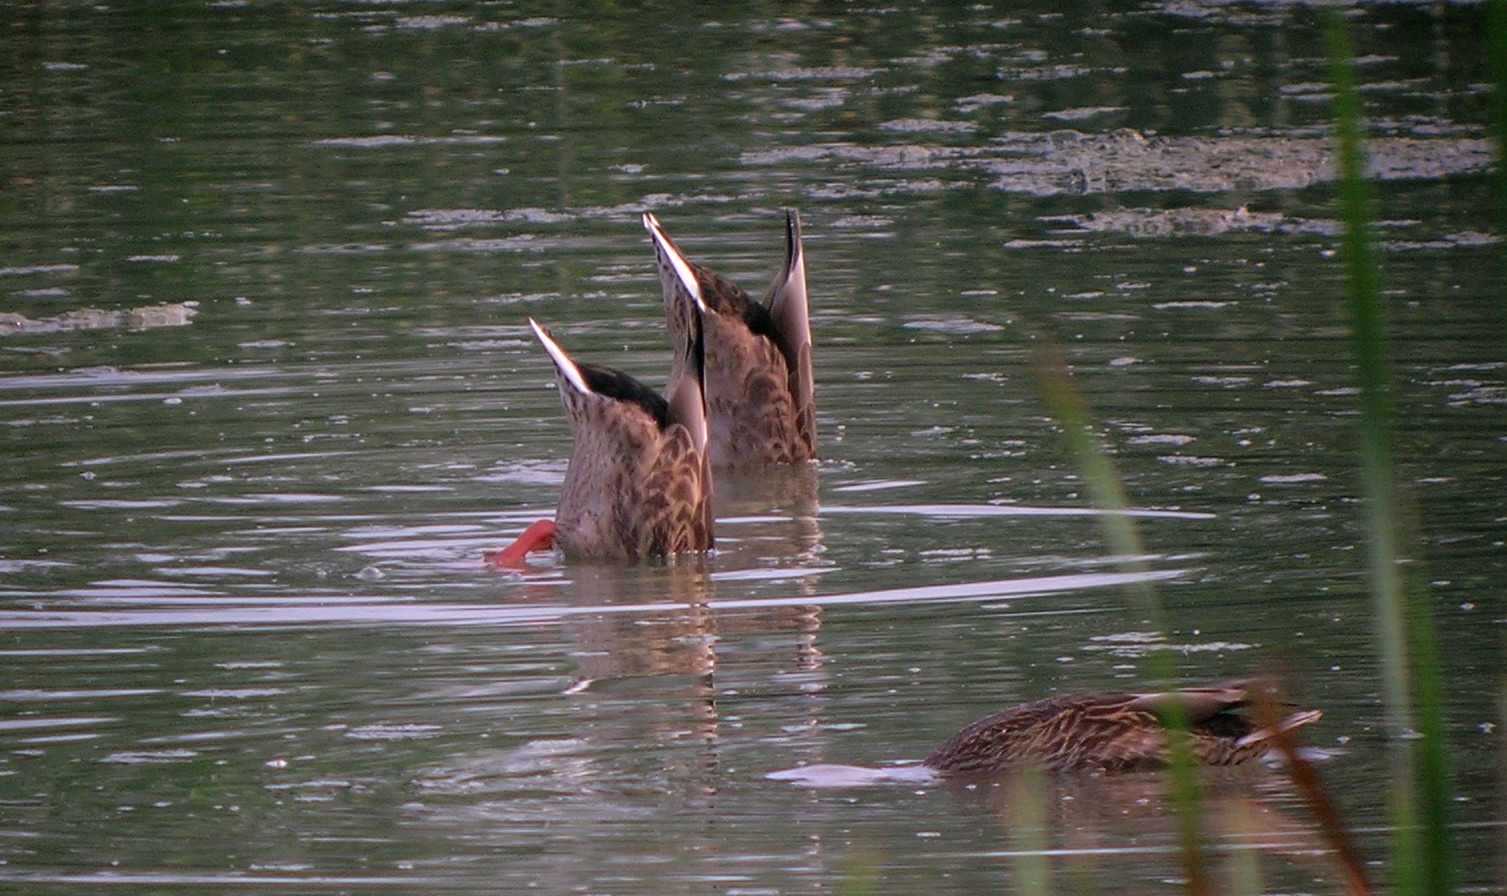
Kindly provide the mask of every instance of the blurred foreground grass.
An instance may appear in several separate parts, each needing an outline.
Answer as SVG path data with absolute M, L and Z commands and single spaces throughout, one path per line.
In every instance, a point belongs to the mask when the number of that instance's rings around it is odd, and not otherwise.
M 1389 790 L 1392 836 L 1389 866 L 1392 893 L 1435 895 L 1453 893 L 1456 885 L 1450 811 L 1452 788 L 1443 717 L 1443 684 L 1428 592 L 1420 573 L 1404 574 L 1405 548 L 1419 541 L 1408 537 L 1410 514 L 1395 488 L 1392 443 L 1394 416 L 1379 262 L 1373 239 L 1373 200 L 1366 174 L 1362 116 L 1355 83 L 1353 51 L 1342 13 L 1331 11 L 1323 17 L 1334 95 L 1336 148 L 1350 340 L 1360 394 L 1359 446 L 1366 511 L 1368 579 L 1376 615 L 1391 763 Z M 1127 573 L 1144 569 L 1144 555 L 1121 480 L 1095 433 L 1086 404 L 1072 383 L 1061 354 L 1047 352 L 1036 359 L 1043 400 L 1058 422 L 1102 521 L 1107 542 Z M 1025 773 L 1009 782 L 1016 891 L 1040 895 L 1051 890 L 1046 803 L 1051 787 L 1043 775 Z M 1197 895 L 1212 892 L 1202 844 L 1205 834 L 1197 777 L 1185 739 L 1177 735 L 1186 721 L 1173 718 L 1173 764 L 1168 778 L 1178 816 L 1186 891 Z M 1288 741 L 1288 771 L 1314 817 L 1318 837 L 1335 857 L 1347 893 L 1370 893 L 1365 871 L 1312 766 L 1303 761 Z M 1498 149 L 1494 211 L 1499 236 L 1507 238 L 1507 0 L 1489 0 L 1487 18 L 1494 84 L 1491 127 Z M 1260 893 L 1261 877 L 1253 848 L 1238 851 L 1228 879 L 1229 893 Z M 1132 608 L 1146 616 L 1158 632 L 1169 632 L 1160 603 L 1149 583 L 1128 585 Z M 1167 651 L 1149 651 L 1143 673 L 1159 685 L 1169 685 L 1176 675 L 1172 657 Z M 866 892 L 875 884 L 872 873 L 857 873 L 848 892 Z M 1410 570 L 1422 569 L 1421 557 L 1413 557 Z

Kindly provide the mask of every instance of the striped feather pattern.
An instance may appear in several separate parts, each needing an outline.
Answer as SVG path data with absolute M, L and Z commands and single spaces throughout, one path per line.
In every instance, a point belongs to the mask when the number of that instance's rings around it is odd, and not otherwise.
M 1256 727 L 1241 711 L 1251 703 L 1253 684 L 1237 682 L 1226 685 L 1153 694 L 1118 693 L 1056 697 L 1019 706 L 975 721 L 936 749 L 923 762 L 941 772 L 958 775 L 988 775 L 1027 765 L 1058 771 L 1123 772 L 1163 767 L 1168 762 L 1164 714 L 1173 703 L 1182 707 L 1190 730 L 1194 755 L 1201 764 L 1218 766 L 1239 764 L 1266 754 L 1274 732 Z M 1316 721 L 1322 715 L 1317 709 L 1289 714 L 1280 724 L 1287 730 Z
M 630 562 L 711 548 L 714 542 L 710 506 L 712 483 L 706 456 L 693 434 L 704 425 L 704 407 L 699 398 L 680 404 L 646 397 L 647 389 L 623 373 L 592 367 L 601 381 L 615 383 L 611 392 L 591 390 L 592 376 L 581 376 L 580 369 L 542 328 L 535 328 L 556 365 L 562 403 L 572 424 L 574 443 L 556 515 L 556 542 L 569 557 Z M 695 419 L 678 420 L 677 413 L 690 413 Z M 691 375 L 694 367 L 686 364 L 682 375 Z
M 756 301 L 733 282 L 690 260 L 650 214 L 644 218 L 654 244 L 672 344 L 680 344 L 699 306 L 704 330 L 705 383 L 708 412 L 710 462 L 716 468 L 730 468 L 804 462 L 816 458 L 814 393 L 804 265 L 798 218 L 793 211 L 788 215 L 786 261 L 765 303 Z

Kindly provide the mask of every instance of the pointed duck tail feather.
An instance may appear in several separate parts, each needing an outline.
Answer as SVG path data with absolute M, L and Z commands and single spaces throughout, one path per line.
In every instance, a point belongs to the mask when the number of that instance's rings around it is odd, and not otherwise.
M 789 367 L 789 387 L 797 406 L 798 427 L 811 455 L 815 457 L 814 378 L 811 355 L 812 346 L 805 264 L 799 212 L 790 208 L 786 213 L 786 247 L 785 260 L 771 287 L 767 303 L 780 347 Z
M 692 264 L 665 231 L 660 223 L 652 213 L 644 213 L 643 218 L 644 226 L 651 235 L 656 251 L 662 265 L 669 267 L 673 272 L 677 286 L 702 312 L 708 309 L 703 297 L 699 279 Z M 666 283 L 666 297 L 668 305 L 671 284 Z
M 800 220 L 798 211 L 791 209 L 786 211 L 786 250 L 784 263 L 771 286 L 766 304 L 775 320 L 777 329 L 797 355 L 800 346 L 811 343 L 806 275 Z
M 670 308 L 671 296 L 670 284 L 666 284 L 666 301 L 671 323 L 671 339 L 675 351 L 670 381 L 665 392 L 670 406 L 670 419 L 685 426 L 691 434 L 696 450 L 705 456 L 709 435 L 705 383 L 705 343 L 703 313 L 709 311 L 701 296 L 700 287 L 694 272 L 652 214 L 645 213 L 644 221 L 653 238 L 662 270 L 667 260 L 673 263 L 678 288 L 674 289 L 674 306 Z
M 668 390 L 669 420 L 685 426 L 698 453 L 705 455 L 709 436 L 704 389 L 699 373 L 700 363 L 693 360 L 674 381 Z
M 588 394 L 593 392 L 580 368 L 554 340 L 547 329 L 530 318 L 529 323 L 534 333 L 549 355 L 561 379 L 578 392 Z
M 689 340 L 697 338 L 700 330 L 699 316 L 708 309 L 699 272 L 664 230 L 657 218 L 651 213 L 645 213 L 642 218 L 646 230 L 650 233 L 656 256 L 659 279 L 661 284 L 667 324 L 674 353 L 672 361 L 671 382 L 676 381 L 684 372 L 687 364 Z

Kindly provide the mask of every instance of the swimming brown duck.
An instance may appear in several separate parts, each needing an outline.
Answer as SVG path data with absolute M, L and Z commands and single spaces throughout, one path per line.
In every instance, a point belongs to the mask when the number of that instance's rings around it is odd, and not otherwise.
M 710 500 L 712 487 L 707 455 L 707 423 L 703 388 L 702 341 L 698 315 L 692 314 L 677 353 L 679 362 L 663 397 L 629 375 L 610 368 L 574 361 L 543 327 L 530 319 L 530 326 L 555 365 L 563 405 L 573 428 L 574 443 L 555 519 L 534 523 L 509 548 L 486 555 L 489 563 L 506 567 L 520 567 L 527 552 L 559 546 L 568 557 L 630 562 L 711 548 L 714 541 Z
M 704 306 L 705 374 L 711 464 L 718 469 L 810 461 L 817 456 L 810 327 L 803 248 L 798 214 L 787 211 L 785 260 L 764 301 L 756 301 L 735 284 L 688 259 L 651 213 L 642 218 L 655 247 L 671 339 L 679 343 L 689 324 L 687 308 Z
M 1158 693 L 1116 693 L 1064 696 L 1032 702 L 975 721 L 931 753 L 922 764 L 948 775 L 989 775 L 1028 765 L 1052 771 L 1122 772 L 1163 767 L 1168 763 L 1165 720 L 1170 707 L 1180 706 L 1191 735 L 1193 755 L 1198 763 L 1214 766 L 1234 765 L 1258 758 L 1269 750 L 1277 733 L 1315 722 L 1323 715 L 1316 709 L 1289 713 L 1273 728 L 1259 727 L 1239 711 L 1255 704 L 1265 683 L 1239 681 Z

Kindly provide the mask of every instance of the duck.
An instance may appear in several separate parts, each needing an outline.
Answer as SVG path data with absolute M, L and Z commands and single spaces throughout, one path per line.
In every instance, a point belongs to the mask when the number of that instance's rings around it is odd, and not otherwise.
M 1062 696 L 1031 702 L 977 720 L 933 750 L 921 764 L 944 775 L 986 776 L 1028 766 L 1055 772 L 1119 773 L 1164 767 L 1168 762 L 1167 717 L 1178 706 L 1189 731 L 1194 761 L 1205 766 L 1231 766 L 1264 757 L 1280 735 L 1321 719 L 1322 711 L 1311 709 L 1291 712 L 1269 727 L 1261 727 L 1241 712 L 1263 700 L 1276 700 L 1270 683 L 1246 680 L 1154 693 L 1105 693 Z
M 554 365 L 562 403 L 573 430 L 573 446 L 555 517 L 532 524 L 508 548 L 485 555 L 492 566 L 519 569 L 530 552 L 559 548 L 567 558 L 629 562 L 711 550 L 714 546 L 702 338 L 699 315 L 688 315 L 676 365 L 663 396 L 626 373 L 607 367 L 575 361 L 542 325 L 530 318 L 528 323 Z
M 672 344 L 681 341 L 689 323 L 688 308 L 701 308 L 705 346 L 705 382 L 709 421 L 709 451 L 713 468 L 732 469 L 809 462 L 817 457 L 812 348 L 804 256 L 799 213 L 788 209 L 786 216 L 784 261 L 764 301 L 757 301 L 731 281 L 688 258 L 652 213 L 642 215 L 655 251 Z

